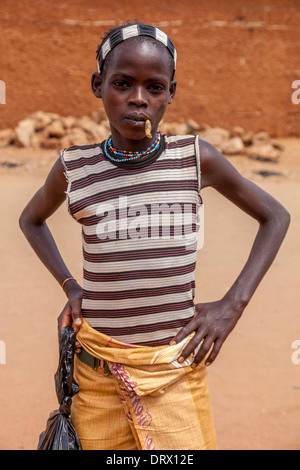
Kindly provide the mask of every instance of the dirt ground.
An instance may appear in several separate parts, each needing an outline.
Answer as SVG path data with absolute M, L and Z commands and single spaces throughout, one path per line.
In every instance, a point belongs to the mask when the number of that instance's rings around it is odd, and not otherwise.
M 300 209 L 299 185 L 300 179 L 300 139 L 281 139 L 286 148 L 278 164 L 253 161 L 244 156 L 231 157 L 232 163 L 244 174 L 279 199 L 290 211 L 292 218 L 290 230 L 278 255 L 236 328 L 229 337 L 216 361 L 209 369 L 209 380 L 219 446 L 220 450 L 280 450 L 300 449 L 300 365 L 292 363 L 292 342 L 300 340 L 299 301 L 300 256 L 299 251 L 300 227 L 299 213 Z M 57 408 L 54 379 L 58 358 L 56 320 L 66 300 L 60 288 L 36 257 L 18 227 L 18 217 L 25 204 L 42 183 L 57 155 L 55 151 L 6 148 L 0 151 L 0 167 L 1 227 L 0 250 L 1 319 L 0 340 L 6 344 L 6 364 L 0 364 L 1 387 L 0 392 L 0 450 L 35 450 L 41 432 L 51 411 Z M 255 223 L 212 190 L 208 189 L 203 192 L 205 204 L 205 247 L 199 253 L 196 276 L 197 291 L 196 301 L 216 300 L 225 293 L 239 272 L 248 255 L 257 227 Z M 80 226 L 72 219 L 64 206 L 48 221 L 64 258 L 74 276 L 81 280 L 81 249 Z M 264 178 L 255 173 L 259 170 L 277 170 L 281 175 Z

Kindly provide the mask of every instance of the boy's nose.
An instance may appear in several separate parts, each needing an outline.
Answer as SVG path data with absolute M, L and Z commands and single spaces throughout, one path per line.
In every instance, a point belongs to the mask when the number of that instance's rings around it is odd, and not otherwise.
M 138 106 L 146 106 L 148 102 L 147 99 L 145 92 L 142 87 L 134 87 L 129 97 L 129 103 Z

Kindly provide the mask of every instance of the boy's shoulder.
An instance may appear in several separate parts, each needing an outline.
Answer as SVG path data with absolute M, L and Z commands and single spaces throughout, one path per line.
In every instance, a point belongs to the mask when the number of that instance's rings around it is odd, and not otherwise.
M 203 171 L 209 171 L 219 165 L 220 162 L 226 158 L 221 154 L 219 150 L 210 143 L 202 139 L 196 134 L 189 134 L 185 135 L 165 135 L 165 149 L 172 149 L 176 148 L 179 150 L 184 147 L 188 148 L 192 151 L 193 147 L 201 162 L 201 167 Z
M 164 139 L 165 149 L 171 149 L 187 147 L 192 146 L 194 147 L 196 142 L 197 136 L 192 134 L 182 135 L 175 134 L 170 135 L 164 134 Z
M 197 153 L 199 152 L 202 159 L 207 159 L 214 158 L 218 155 L 220 155 L 219 151 L 211 144 L 207 141 L 203 140 L 196 134 L 188 134 L 184 135 L 164 135 L 165 141 L 165 149 L 172 149 L 177 148 L 179 149 L 185 147 L 192 147 L 196 149 Z
M 101 150 L 101 146 L 100 143 L 92 143 L 94 144 L 77 145 L 73 145 L 66 148 L 61 149 L 60 152 L 61 157 L 66 160 L 70 160 L 75 159 L 89 157 L 95 154 L 95 151 L 97 154 Z
M 192 141 L 196 141 L 195 140 L 197 136 L 193 134 L 188 134 L 184 135 L 178 134 L 164 134 L 165 141 L 170 142 L 170 143 L 173 142 Z

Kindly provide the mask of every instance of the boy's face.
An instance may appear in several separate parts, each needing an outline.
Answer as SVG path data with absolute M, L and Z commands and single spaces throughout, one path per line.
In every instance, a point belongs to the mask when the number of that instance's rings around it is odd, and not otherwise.
M 145 120 L 150 118 L 154 138 L 159 123 L 162 119 L 167 107 L 173 100 L 176 88 L 176 80 L 171 81 L 170 60 L 169 52 L 150 42 L 124 41 L 109 53 L 113 54 L 102 75 L 96 73 L 93 75 L 92 86 L 95 95 L 102 98 L 105 110 L 110 123 L 114 147 L 125 149 L 129 141 L 140 141 L 145 139 L 150 146 L 150 141 L 145 135 Z

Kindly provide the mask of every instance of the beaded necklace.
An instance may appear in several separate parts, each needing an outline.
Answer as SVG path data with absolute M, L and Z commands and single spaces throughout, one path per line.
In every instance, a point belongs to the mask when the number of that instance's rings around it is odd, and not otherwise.
M 104 144 L 104 150 L 105 154 L 110 160 L 118 162 L 123 162 L 135 160 L 144 158 L 149 155 L 154 153 L 158 149 L 160 145 L 160 134 L 161 133 L 157 132 L 156 137 L 152 145 L 148 147 L 145 151 L 139 152 L 128 151 L 115 149 L 112 145 L 112 138 L 111 134 L 105 141 Z

